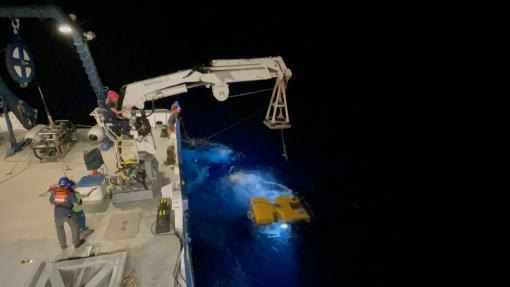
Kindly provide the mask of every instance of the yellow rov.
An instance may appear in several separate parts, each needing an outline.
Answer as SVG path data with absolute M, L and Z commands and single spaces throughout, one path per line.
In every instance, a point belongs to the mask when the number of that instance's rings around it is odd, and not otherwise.
M 276 197 L 273 204 L 269 199 L 262 197 L 254 197 L 250 198 L 250 209 L 249 216 L 255 224 L 260 225 L 270 224 L 281 221 L 284 222 L 291 222 L 304 221 L 309 222 L 311 219 L 310 213 L 307 208 L 303 205 L 300 199 L 293 195 L 285 195 Z

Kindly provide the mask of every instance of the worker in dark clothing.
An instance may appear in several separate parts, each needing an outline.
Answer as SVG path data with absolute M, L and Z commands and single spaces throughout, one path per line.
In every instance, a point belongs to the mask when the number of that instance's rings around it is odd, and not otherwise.
M 171 105 L 170 114 L 168 121 L 168 127 L 169 127 L 171 132 L 175 132 L 176 128 L 176 123 L 179 115 L 181 111 L 181 108 L 178 101 L 173 101 L 175 102 Z
M 57 236 L 62 249 L 67 249 L 66 236 L 64 228 L 64 223 L 67 222 L 71 230 L 74 247 L 77 248 L 83 244 L 84 240 L 80 240 L 80 235 L 77 220 L 72 208 L 77 204 L 77 200 L 75 194 L 69 189 L 70 181 L 68 177 L 61 177 L 59 180 L 58 186 L 52 189 L 51 195 L 49 200 L 54 206 L 54 211 L 55 223 L 57 231 Z
M 120 134 L 120 136 L 124 135 L 128 135 L 129 131 L 129 120 L 122 116 L 122 111 L 118 110 L 118 106 L 119 94 L 112 90 L 109 90 L 106 95 L 106 100 L 105 105 L 109 108 L 109 112 L 114 115 L 110 119 L 113 121 L 115 132 Z
M 122 118 L 122 112 L 119 110 L 117 108 L 119 98 L 119 94 L 112 90 L 111 90 L 107 92 L 106 104 L 110 109 L 118 118 Z

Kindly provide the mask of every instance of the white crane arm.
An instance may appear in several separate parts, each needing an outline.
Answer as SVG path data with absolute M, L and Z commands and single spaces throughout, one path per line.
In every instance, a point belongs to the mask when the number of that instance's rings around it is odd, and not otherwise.
M 204 68 L 202 72 L 189 69 L 125 85 L 121 92 L 121 100 L 122 110 L 131 109 L 135 107 L 143 110 L 145 102 L 184 93 L 190 88 L 204 85 L 208 87 L 212 87 L 213 94 L 217 100 L 222 101 L 226 100 L 229 95 L 229 90 L 228 85 L 232 83 L 272 79 L 273 78 L 287 82 L 292 75 L 291 71 L 286 66 L 281 57 L 268 57 L 264 58 L 243 59 L 225 60 L 213 60 L 210 67 Z

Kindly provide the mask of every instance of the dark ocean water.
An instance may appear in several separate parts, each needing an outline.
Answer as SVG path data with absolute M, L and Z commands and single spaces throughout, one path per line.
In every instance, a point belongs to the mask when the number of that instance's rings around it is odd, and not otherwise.
M 318 102 L 314 107 L 316 113 L 312 113 L 306 103 L 306 91 L 294 89 L 289 91 L 292 128 L 284 132 L 289 161 L 282 157 L 282 144 L 279 132 L 269 130 L 262 124 L 263 114 L 258 115 L 213 138 L 209 143 L 192 147 L 183 145 L 183 174 L 189 199 L 193 264 L 197 286 L 340 286 L 385 285 L 398 271 L 401 260 L 398 243 L 401 239 L 401 229 L 398 203 L 394 201 L 397 190 L 401 188 L 400 154 L 396 150 L 398 145 L 389 145 L 387 139 L 391 134 L 386 121 L 378 120 L 377 101 L 370 98 L 345 99 L 342 105 L 336 106 Z M 273 196 L 275 190 L 282 192 L 289 190 L 301 194 L 310 205 L 313 212 L 313 222 L 294 225 L 283 231 L 277 224 L 272 232 L 281 232 L 279 237 L 269 237 L 251 223 L 245 214 L 249 208 L 249 195 Z M 183 119 L 192 137 L 208 136 L 237 121 L 266 103 L 267 94 L 219 103 L 208 97 L 202 97 L 203 107 L 190 106 L 191 99 L 182 97 L 183 105 L 190 108 L 183 110 Z
M 188 146 L 183 149 L 183 177 L 186 183 L 185 187 L 189 200 L 193 263 L 197 286 L 307 286 L 304 281 L 306 274 L 302 268 L 297 253 L 301 234 L 291 226 L 285 229 L 279 224 L 263 228 L 254 226 L 246 214 L 249 209 L 249 197 L 254 195 L 273 197 L 277 194 L 291 191 L 288 187 L 284 186 L 271 170 L 272 166 L 262 166 L 255 161 L 249 160 L 245 155 L 219 143 L 207 143 L 192 148 Z

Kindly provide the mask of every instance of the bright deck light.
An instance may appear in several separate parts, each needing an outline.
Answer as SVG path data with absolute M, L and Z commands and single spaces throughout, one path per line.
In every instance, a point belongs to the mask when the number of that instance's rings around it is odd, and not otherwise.
M 67 34 L 72 32 L 73 31 L 71 27 L 69 25 L 65 24 L 61 24 L 60 26 L 59 24 L 58 30 L 62 33 L 63 33 Z

